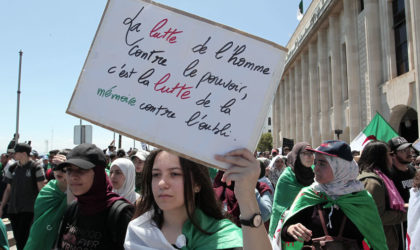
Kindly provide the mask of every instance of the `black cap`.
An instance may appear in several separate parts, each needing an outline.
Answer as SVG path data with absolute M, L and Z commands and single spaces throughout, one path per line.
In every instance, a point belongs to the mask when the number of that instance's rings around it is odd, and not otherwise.
M 30 145 L 26 143 L 19 143 L 15 145 L 14 150 L 15 153 L 24 152 L 26 152 L 29 157 L 30 154 L 32 149 Z
M 389 148 L 390 146 L 391 151 L 394 151 L 403 150 L 411 146 L 413 144 L 408 142 L 404 137 L 395 137 L 388 141 Z
M 71 164 L 83 169 L 91 169 L 97 166 L 101 166 L 106 167 L 106 160 L 105 155 L 100 148 L 93 144 L 82 144 L 77 146 L 67 154 L 67 160 L 59 165 L 60 168 L 64 167 L 67 165 Z
M 37 151 L 36 150 L 32 150 L 30 155 L 33 156 L 38 157 L 39 155 Z
M 308 149 L 306 150 L 310 151 L 330 156 L 337 157 L 341 158 L 348 161 L 352 161 L 353 159 L 350 146 L 345 142 L 344 141 L 334 140 L 330 140 L 323 142 L 318 148 L 314 149 Z

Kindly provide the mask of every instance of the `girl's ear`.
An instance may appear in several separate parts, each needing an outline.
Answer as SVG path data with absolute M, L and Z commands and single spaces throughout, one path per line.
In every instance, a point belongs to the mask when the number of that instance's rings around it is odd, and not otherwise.
M 201 186 L 197 184 L 194 184 L 193 190 L 195 194 L 196 193 L 200 192 L 201 188 Z

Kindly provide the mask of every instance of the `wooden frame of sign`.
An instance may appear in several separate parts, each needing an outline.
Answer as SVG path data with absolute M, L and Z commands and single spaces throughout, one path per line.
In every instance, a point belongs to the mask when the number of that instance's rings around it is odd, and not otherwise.
M 214 154 L 223 154 L 238 148 L 246 148 L 252 151 L 256 147 L 269 107 L 272 102 L 283 71 L 286 49 L 274 43 L 209 20 L 151 1 L 135 0 L 109 0 L 89 52 L 66 112 L 97 125 L 175 153 L 205 165 L 218 168 L 227 168 L 228 164 L 223 164 L 214 160 Z

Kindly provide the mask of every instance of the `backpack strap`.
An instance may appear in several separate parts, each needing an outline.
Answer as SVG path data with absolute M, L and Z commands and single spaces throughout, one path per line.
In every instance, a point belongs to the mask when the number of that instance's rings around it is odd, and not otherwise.
M 116 243 L 120 242 L 119 241 L 119 237 L 121 232 L 115 228 L 118 224 L 119 219 L 123 211 L 127 208 L 132 206 L 131 204 L 123 200 L 116 200 L 112 205 L 108 213 L 107 220 L 107 226 L 109 230 L 109 232 L 111 232 L 112 241 Z
M 317 205 L 317 208 L 321 223 L 323 230 L 325 234 L 325 236 L 329 236 L 325 222 L 324 215 L 323 216 L 323 211 L 320 205 Z
M 329 236 L 326 226 L 324 217 L 323 212 L 320 205 L 318 205 L 317 208 L 318 212 L 321 222 L 325 236 Z M 343 213 L 343 217 L 342 222 L 340 226 L 339 233 L 337 236 L 337 237 L 341 238 L 343 234 L 345 226 L 347 220 L 347 216 Z

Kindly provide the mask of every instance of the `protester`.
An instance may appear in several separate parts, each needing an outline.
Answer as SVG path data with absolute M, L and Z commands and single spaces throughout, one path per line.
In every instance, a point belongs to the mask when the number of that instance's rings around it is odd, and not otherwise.
M 35 202 L 34 211 L 34 221 L 31 227 L 29 237 L 24 249 L 27 250 L 49 250 L 53 248 L 54 243 L 57 239 L 59 226 L 64 213 L 67 207 L 67 194 L 66 196 L 67 186 L 66 173 L 58 165 L 66 160 L 67 150 L 62 150 L 52 159 L 53 173 L 55 175 L 55 179 L 49 182 L 40 191 Z
M 397 249 L 402 248 L 405 237 L 401 237 L 398 233 L 397 229 L 401 226 L 402 222 L 407 219 L 406 208 L 405 204 L 394 184 L 389 178 L 388 176 L 392 166 L 392 158 L 390 150 L 387 144 L 383 142 L 378 141 L 374 142 L 371 142 L 365 146 L 359 160 L 359 165 L 361 172 L 358 179 L 364 183 L 364 187 L 372 196 L 375 201 L 378 211 L 382 221 L 387 243 L 389 249 Z
M 290 148 L 291 147 L 285 146 L 282 148 L 282 153 L 284 156 L 288 156 L 286 155 L 291 151 Z
M 105 172 L 106 162 L 105 156 L 101 149 L 92 144 L 81 144 L 73 149 L 67 156 L 67 160 L 58 166 L 63 167 L 67 175 L 67 182 L 72 193 L 76 196 L 77 200 L 68 207 L 64 215 L 61 225 L 57 242 L 56 247 L 60 249 L 115 249 L 123 249 L 123 244 L 127 226 L 132 216 L 132 206 L 123 198 L 112 192 L 112 187 L 108 177 Z
M 315 150 L 310 148 L 310 151 L 316 152 L 315 159 L 315 181 L 311 186 L 303 188 L 293 203 L 289 212 L 280 229 L 281 240 L 283 249 L 296 248 L 300 245 L 316 245 L 314 239 L 325 235 L 338 236 L 342 224 L 343 226 L 342 236 L 355 242 L 349 244 L 356 249 L 361 249 L 364 238 L 373 249 L 387 249 L 386 241 L 378 211 L 372 198 L 357 179 L 359 171 L 358 165 L 353 159 L 349 145 L 342 141 L 326 141 Z M 273 246 L 278 246 L 280 238 L 276 234 L 273 240 Z
M 131 157 L 131 161 L 132 160 L 135 167 L 136 176 L 135 181 L 136 192 L 140 193 L 142 184 L 141 181 L 142 180 L 144 163 L 146 159 L 149 154 L 149 152 L 139 149 L 134 156 Z
M 39 191 L 44 185 L 44 180 L 45 178 L 43 168 L 31 160 L 29 156 L 31 151 L 31 146 L 25 143 L 17 143 L 14 149 L 14 157 L 17 162 L 16 162 L 8 168 L 5 174 L 5 179 L 8 184 L 7 185 L 3 195 L 0 207 L 0 217 L 3 217 L 3 208 L 8 201 L 8 216 L 12 224 L 13 234 L 16 241 L 17 250 L 23 249 L 26 243 L 34 214 L 34 203 Z
M 278 149 L 272 149 L 271 153 L 271 157 L 272 159 L 278 155 L 279 153 Z
M 407 232 L 407 250 L 420 250 L 420 236 L 419 238 L 420 232 L 420 173 L 418 170 L 413 182 L 413 186 L 410 192 L 410 201 L 409 199 L 410 209 L 408 210 L 407 223 L 408 221 Z
M 406 138 L 400 137 L 395 137 L 388 141 L 388 144 L 391 150 L 393 159 L 393 164 L 392 169 L 390 173 L 390 178 L 394 183 L 398 191 L 405 203 L 409 203 L 410 190 L 413 184 L 413 179 L 415 175 L 416 171 L 415 167 L 411 164 L 412 162 L 412 150 L 411 148 L 412 144 L 407 142 Z M 403 222 L 403 227 L 398 227 L 398 234 L 404 236 L 407 232 L 407 222 Z M 403 247 L 399 249 L 405 249 Z
M 417 171 L 419 171 L 420 167 L 420 156 L 416 157 L 416 159 L 414 165 Z
M 110 170 L 110 179 L 113 187 L 113 191 L 122 197 L 123 197 L 129 201 L 134 205 L 139 195 L 135 191 L 135 167 L 131 160 L 124 158 L 118 158 L 112 162 Z
M 285 164 L 282 158 L 282 156 L 278 155 L 273 158 L 272 159 L 268 167 L 268 178 L 271 182 L 274 187 L 276 187 L 277 183 L 278 180 L 285 168 Z
M 406 139 L 402 137 L 395 137 L 388 141 L 392 154 L 393 158 L 393 166 L 391 171 L 390 176 L 399 192 L 405 203 L 408 203 L 409 199 L 409 191 L 412 186 L 414 176 L 416 171 L 414 167 L 415 166 L 411 166 L 411 143 L 408 143 Z
M 140 201 L 136 203 L 135 219 L 131 221 L 128 227 L 125 243 L 125 249 L 227 249 L 243 246 L 240 229 L 224 217 L 220 203 L 216 201 L 207 168 L 203 166 L 165 151 L 155 150 L 148 157 L 145 162 Z
M 270 236 L 273 237 L 275 230 L 277 227 L 279 222 L 282 218 L 283 214 L 291 205 L 296 196 L 302 188 L 311 185 L 314 180 L 314 173 L 311 167 L 312 167 L 314 159 L 314 153 L 308 150 L 313 148 L 306 141 L 295 144 L 288 156 L 288 161 L 291 166 L 287 166 L 279 178 L 275 189 L 273 205 L 273 211 L 270 222 L 269 231 Z

